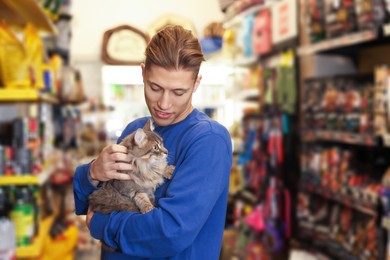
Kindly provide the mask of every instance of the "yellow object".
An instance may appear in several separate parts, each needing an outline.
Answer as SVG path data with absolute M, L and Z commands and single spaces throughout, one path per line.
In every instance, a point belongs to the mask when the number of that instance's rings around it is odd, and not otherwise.
M 278 66 L 290 67 L 293 67 L 294 65 L 294 54 L 292 49 L 290 49 L 286 51 L 282 53 L 281 53 Z
M 5 87 L 9 87 L 13 88 L 18 87 L 27 87 L 30 85 L 30 81 L 28 72 L 27 59 L 27 54 L 26 50 L 24 46 L 15 35 L 9 28 L 5 23 L 0 23 L 0 78 Z
M 224 58 L 229 59 L 234 59 L 239 53 L 243 53 L 242 52 L 241 48 L 237 45 L 236 40 L 236 32 L 230 29 L 226 29 L 223 34 L 223 41 L 221 53 Z
M 25 45 L 27 50 L 28 60 L 28 64 L 31 76 L 31 86 L 35 87 L 40 89 L 44 87 L 43 76 L 43 69 L 42 65 L 43 61 L 43 43 L 37 31 L 33 25 L 28 24 L 25 29 Z
M 44 167 L 44 168 L 39 174 L 35 175 L 31 175 L 11 176 L 0 176 L 0 186 L 21 185 L 43 185 L 50 177 L 54 170 L 56 166 L 54 163 L 52 165 L 48 165 Z
M 16 89 L 6 88 L 0 87 L 0 101 L 38 101 L 39 97 L 39 93 L 38 90 L 29 88 L 21 89 Z
M 46 237 L 42 254 L 39 260 L 51 260 L 55 259 L 68 260 L 73 260 L 75 254 L 78 238 L 78 229 L 74 225 L 70 225 L 65 232 L 59 235 L 54 239 L 49 236 Z
M 33 24 L 38 30 L 53 34 L 57 34 L 57 29 L 53 23 L 45 13 L 43 9 L 36 0 L 22 0 L 24 1 L 16 0 L 0 0 L 0 21 L 3 21 L 10 25 L 17 28 L 23 29 L 29 23 Z
M 18 259 L 22 258 L 27 259 L 38 259 L 39 256 L 42 252 L 43 247 L 45 239 L 48 235 L 49 231 L 54 219 L 54 215 L 50 217 L 46 218 L 41 222 L 40 223 L 38 236 L 34 239 L 33 244 L 23 247 L 18 247 L 16 251 L 16 254 Z
M 61 92 L 60 89 L 60 82 L 63 77 L 62 73 L 63 69 L 63 61 L 62 57 L 56 54 L 50 58 L 50 66 L 52 70 L 53 74 L 53 86 L 52 90 L 53 94 L 57 94 L 57 95 Z
M 35 185 L 39 183 L 39 179 L 38 176 L 29 175 L 26 175 L 22 176 L 1 176 L 0 179 L 0 186 L 19 185 Z

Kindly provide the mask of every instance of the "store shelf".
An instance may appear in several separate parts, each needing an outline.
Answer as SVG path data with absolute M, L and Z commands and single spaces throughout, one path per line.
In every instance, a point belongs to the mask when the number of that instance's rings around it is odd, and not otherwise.
M 259 59 L 257 56 L 248 56 L 250 57 L 244 56 L 239 56 L 241 57 L 236 57 L 232 62 L 231 64 L 234 66 L 244 67 L 248 67 L 256 65 Z
M 38 236 L 34 238 L 33 242 L 31 245 L 22 247 L 18 247 L 16 250 L 16 255 L 18 259 L 25 258 L 37 258 L 41 254 L 44 244 L 45 239 L 47 236 L 50 230 L 52 224 L 54 220 L 54 216 L 50 216 L 41 221 L 39 227 L 39 232 Z
M 377 216 L 377 210 L 376 212 L 377 203 L 365 203 L 362 198 L 355 198 L 346 194 L 342 194 L 339 192 L 334 192 L 326 188 L 316 185 L 305 184 L 301 183 L 301 189 L 306 191 L 312 193 L 319 195 L 327 199 L 335 201 L 341 204 L 354 209 L 360 212 L 373 216 Z
M 314 230 L 314 228 L 308 228 L 304 226 L 299 223 L 299 228 L 300 232 L 296 235 L 300 238 L 299 242 L 295 242 L 300 246 L 294 250 L 300 249 L 312 253 L 317 257 L 314 259 L 338 259 L 359 260 L 360 258 L 352 253 L 351 251 L 339 242 L 332 238 L 329 238 L 329 235 L 327 234 L 323 236 L 318 239 L 319 236 L 317 231 Z M 364 259 L 371 259 L 369 258 L 362 258 Z M 310 256 L 308 259 L 312 259 Z M 312 237 L 315 236 L 315 239 Z
M 258 102 L 259 100 L 259 98 L 260 92 L 258 88 L 254 88 L 250 89 L 245 89 L 241 91 L 240 95 L 240 99 L 244 101 L 251 101 Z
M 353 33 L 332 39 L 324 40 L 317 43 L 305 46 L 298 48 L 297 53 L 301 56 L 314 54 L 329 51 L 333 49 L 336 49 L 345 47 L 349 47 L 371 41 L 378 39 L 378 34 L 377 30 L 366 30 L 359 32 Z
M 44 184 L 49 178 L 53 171 L 53 167 L 47 167 L 47 168 L 38 174 L 36 175 L 26 174 L 28 175 L 10 176 L 0 176 L 0 186 L 15 185 L 38 185 L 40 186 Z
M 39 92 L 35 89 L 14 89 L 0 88 L 0 101 L 33 101 L 38 100 L 39 96 Z
M 258 4 L 248 8 L 243 11 L 239 13 L 235 13 L 227 14 L 224 20 L 223 24 L 225 28 L 229 28 L 235 25 L 240 24 L 245 16 L 249 15 L 254 14 L 263 9 L 268 8 L 273 4 L 268 2 L 270 1 L 266 2 L 268 3 Z
M 350 133 L 334 131 L 325 131 L 304 131 L 300 134 L 303 141 L 324 141 L 342 143 L 355 145 L 359 145 L 370 146 L 370 147 L 378 145 L 378 142 L 376 137 L 372 135 L 369 135 Z
M 52 95 L 48 93 L 43 93 L 39 90 L 41 89 L 31 88 L 14 88 L 16 89 L 6 88 L 0 87 L 0 102 L 40 102 L 53 103 L 57 103 L 59 102 L 57 98 Z

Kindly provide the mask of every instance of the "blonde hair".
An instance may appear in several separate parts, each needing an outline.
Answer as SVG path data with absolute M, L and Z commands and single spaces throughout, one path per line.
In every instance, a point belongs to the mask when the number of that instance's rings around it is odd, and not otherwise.
M 149 70 L 153 65 L 162 67 L 168 70 L 184 70 L 193 71 L 194 75 L 194 79 L 196 79 L 202 62 L 205 60 L 202 52 L 200 43 L 190 30 L 185 29 L 181 26 L 177 25 L 169 25 L 159 31 L 153 36 L 145 50 L 145 69 Z

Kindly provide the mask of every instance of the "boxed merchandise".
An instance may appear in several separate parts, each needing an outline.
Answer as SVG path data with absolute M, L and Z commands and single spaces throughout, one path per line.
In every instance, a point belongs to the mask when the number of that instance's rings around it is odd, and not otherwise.
M 325 28 L 325 27 L 324 4 L 325 0 L 307 0 L 308 16 L 308 23 L 310 38 L 311 42 L 314 43 L 320 41 L 324 39 L 326 35 Z
M 340 0 L 336 1 L 332 0 L 325 0 L 325 20 L 326 32 L 327 38 L 332 38 L 340 36 L 356 31 L 357 28 L 354 1 L 352 0 Z

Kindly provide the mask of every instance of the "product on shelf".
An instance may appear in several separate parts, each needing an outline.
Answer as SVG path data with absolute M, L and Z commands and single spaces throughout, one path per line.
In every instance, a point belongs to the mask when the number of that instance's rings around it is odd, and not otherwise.
M 26 27 L 24 32 L 25 36 L 24 43 L 26 50 L 28 62 L 28 66 L 30 79 L 30 86 L 40 89 L 44 88 L 43 71 L 42 67 L 44 55 L 44 48 L 42 40 L 35 27 L 30 24 L 29 23 Z
M 270 9 L 266 8 L 261 10 L 255 15 L 253 27 L 252 38 L 252 46 L 254 55 L 260 55 L 268 53 L 272 50 L 272 32 L 271 27 L 272 23 L 271 18 L 271 13 Z
M 383 0 L 355 0 L 355 9 L 357 22 L 357 26 L 359 30 L 370 29 L 376 29 L 385 22 L 388 14 Z
M 357 30 L 356 14 L 355 11 L 354 0 L 339 0 L 335 1 L 331 0 L 325 0 L 325 22 L 327 38 L 332 38 L 350 33 Z
M 326 37 L 324 12 L 325 12 L 324 8 L 324 4 L 325 0 L 307 0 L 308 16 L 308 23 L 310 39 L 311 43 L 314 43 L 322 40 Z
M 38 226 L 33 223 L 36 221 L 35 216 L 34 198 L 30 190 L 27 187 L 24 186 L 20 187 L 16 187 L 14 193 L 15 198 L 13 202 L 13 206 L 10 213 L 10 217 L 15 224 L 16 230 L 16 243 L 18 247 L 25 246 L 32 244 L 33 239 L 37 232 L 38 231 L 33 228 Z
M 25 87 L 30 87 L 30 81 L 28 67 L 28 58 L 26 50 L 24 46 L 7 24 L 1 22 L 0 25 L 0 85 L 8 88 Z
M 16 236 L 15 225 L 9 217 L 9 213 L 11 209 L 11 200 L 8 192 L 6 192 L 6 188 L 0 187 L 0 259 L 12 259 L 16 257 Z

